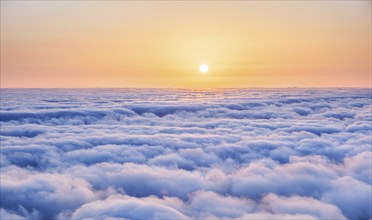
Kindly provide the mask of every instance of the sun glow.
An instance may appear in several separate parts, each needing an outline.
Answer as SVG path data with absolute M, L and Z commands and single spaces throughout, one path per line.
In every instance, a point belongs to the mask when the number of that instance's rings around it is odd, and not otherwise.
M 201 73 L 207 73 L 209 68 L 208 69 L 208 65 L 204 64 L 203 64 L 201 65 L 200 65 L 199 69 Z
M 138 1 L 1 1 L 1 34 L 1 73 L 0 88 L 29 87 L 41 88 L 50 87 L 54 88 L 65 87 L 87 88 L 108 87 L 171 88 L 280 87 L 371 87 L 371 1 L 215 1 Z

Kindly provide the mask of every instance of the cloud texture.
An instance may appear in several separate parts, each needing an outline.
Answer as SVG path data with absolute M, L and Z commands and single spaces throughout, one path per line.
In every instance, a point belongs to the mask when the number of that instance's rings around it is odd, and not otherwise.
M 86 218 L 165 219 L 206 219 L 211 218 L 252 219 L 367 219 L 372 217 L 372 176 L 372 142 L 372 89 L 235 89 L 221 90 L 127 89 L 1 89 L 0 139 L 1 147 L 0 219 L 82 219 Z

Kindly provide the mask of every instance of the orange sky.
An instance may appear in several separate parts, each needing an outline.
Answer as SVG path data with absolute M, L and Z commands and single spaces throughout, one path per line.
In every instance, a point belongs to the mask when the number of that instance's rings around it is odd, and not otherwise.
M 121 1 L 1 1 L 1 87 L 180 87 L 184 88 L 239 87 L 371 87 L 371 1 L 353 1 L 206 1 L 151 1 L 147 2 Z M 201 63 L 209 64 L 209 72 L 203 76 L 198 69 Z

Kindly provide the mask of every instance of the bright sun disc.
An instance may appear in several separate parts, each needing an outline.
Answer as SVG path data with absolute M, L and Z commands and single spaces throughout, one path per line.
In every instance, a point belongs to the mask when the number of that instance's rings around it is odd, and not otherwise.
M 205 64 L 201 64 L 203 65 L 200 65 L 199 69 L 201 73 L 206 73 L 208 70 L 208 66 Z

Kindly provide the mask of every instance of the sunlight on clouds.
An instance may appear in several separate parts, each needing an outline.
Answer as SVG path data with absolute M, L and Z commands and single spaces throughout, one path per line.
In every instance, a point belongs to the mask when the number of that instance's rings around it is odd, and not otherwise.
M 124 218 L 143 218 L 147 219 L 164 218 L 189 219 L 213 218 L 250 219 L 321 219 L 326 218 L 349 219 L 366 219 L 371 217 L 371 123 L 371 91 L 367 89 L 213 89 L 209 90 L 141 89 L 1 89 L 2 101 L 0 118 L 1 162 L 1 205 L 0 218 L 28 219 Z

